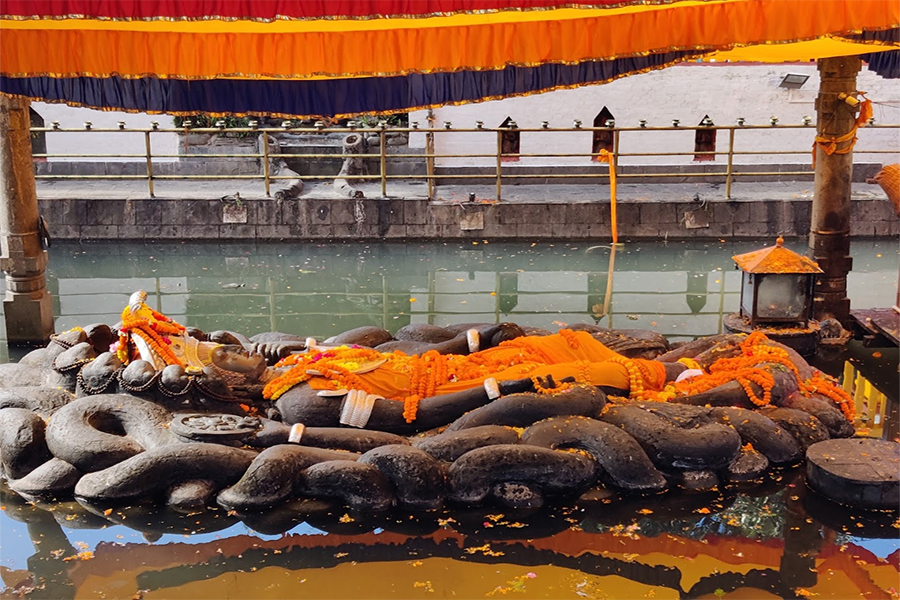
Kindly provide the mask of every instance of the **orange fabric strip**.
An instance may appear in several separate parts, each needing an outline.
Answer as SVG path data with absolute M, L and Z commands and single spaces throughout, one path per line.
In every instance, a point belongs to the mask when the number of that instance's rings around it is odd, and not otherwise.
M 597 159 L 601 162 L 608 163 L 609 167 L 610 187 L 610 209 L 611 227 L 612 241 L 614 244 L 618 242 L 617 227 L 617 202 L 616 193 L 617 189 L 616 172 L 616 167 L 612 153 L 602 148 Z
M 641 11 L 580 18 L 535 20 L 538 13 L 526 13 L 519 22 L 508 12 L 504 21 L 461 26 L 408 27 L 408 22 L 392 28 L 388 19 L 372 29 L 350 30 L 333 30 L 292 32 L 248 29 L 246 23 L 216 23 L 217 33 L 177 32 L 164 28 L 149 30 L 80 29 L 20 27 L 21 22 L 3 22 L 0 46 L 3 73 L 12 76 L 151 76 L 193 79 L 226 76 L 306 78 L 315 75 L 340 77 L 358 74 L 383 75 L 423 72 L 494 69 L 507 65 L 529 65 L 613 58 L 651 52 L 698 48 L 713 50 L 743 45 L 811 39 L 834 33 L 896 27 L 900 21 L 900 4 L 892 0 L 822 0 L 812 9 L 809 0 L 730 0 L 698 4 L 657 6 Z
M 856 136 L 858 128 L 864 127 L 868 119 L 872 116 L 873 112 L 871 101 L 861 92 L 856 92 L 865 99 L 860 106 L 859 114 L 851 131 L 841 136 L 834 137 L 816 136 L 812 148 L 812 168 L 816 167 L 816 148 L 821 147 L 823 151 L 828 155 L 836 154 L 841 155 L 850 153 L 853 149 L 858 138 Z M 838 145 L 844 143 L 849 143 L 845 147 L 838 149 Z

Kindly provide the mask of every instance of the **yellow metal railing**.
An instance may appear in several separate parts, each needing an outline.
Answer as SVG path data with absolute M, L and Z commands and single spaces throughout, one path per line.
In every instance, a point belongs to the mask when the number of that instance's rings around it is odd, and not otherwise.
M 844 366 L 842 384 L 843 389 L 853 397 L 857 419 L 856 428 L 870 437 L 881 438 L 884 425 L 888 401 L 886 396 L 858 371 L 850 361 L 845 361 Z
M 320 126 L 300 128 L 262 128 L 253 126 L 241 128 L 161 128 L 155 123 L 149 128 L 126 128 L 122 122 L 118 128 L 95 128 L 86 122 L 85 128 L 63 128 L 54 123 L 51 127 L 31 128 L 32 134 L 103 134 L 143 133 L 145 153 L 141 154 L 60 154 L 42 153 L 33 155 L 38 159 L 88 159 L 125 158 L 144 159 L 147 172 L 137 175 L 38 175 L 37 179 L 110 180 L 146 180 L 151 197 L 155 195 L 154 180 L 262 180 L 267 197 L 273 181 L 295 179 L 296 175 L 273 175 L 269 161 L 280 159 L 362 158 L 379 160 L 379 172 L 374 175 L 344 175 L 347 180 L 380 180 L 382 196 L 388 196 L 388 181 L 426 180 L 429 199 L 433 199 L 436 184 L 444 179 L 479 179 L 495 181 L 497 201 L 501 199 L 503 182 L 530 179 L 556 180 L 585 179 L 609 180 L 610 176 L 606 169 L 590 172 L 560 172 L 559 165 L 528 166 L 529 173 L 511 173 L 503 164 L 505 158 L 584 158 L 595 162 L 599 153 L 584 152 L 504 153 L 503 135 L 512 132 L 528 136 L 550 133 L 580 134 L 598 132 L 612 133 L 612 159 L 617 178 L 625 180 L 632 178 L 673 179 L 696 178 L 717 179 L 725 183 L 725 197 L 730 198 L 735 178 L 769 176 L 810 176 L 811 170 L 770 171 L 738 170 L 734 157 L 749 156 L 811 156 L 811 147 L 795 150 L 778 149 L 745 151 L 734 150 L 736 137 L 751 132 L 782 130 L 806 130 L 801 140 L 813 140 L 815 129 L 813 124 L 785 125 L 774 122 L 768 125 L 713 125 L 652 127 L 643 125 L 638 127 L 586 127 L 552 128 L 547 125 L 537 128 L 484 128 L 453 128 L 449 121 L 439 128 L 429 119 L 429 127 L 399 127 L 337 128 Z M 308 134 L 365 134 L 378 137 L 377 152 L 360 154 L 308 153 L 273 153 L 269 151 L 268 136 L 275 133 Z M 261 151 L 253 153 L 190 154 L 153 153 L 151 139 L 153 135 L 186 133 L 235 134 L 258 137 Z M 682 152 L 620 152 L 621 137 L 671 131 L 723 131 L 728 133 L 727 151 L 706 150 L 698 147 Z M 260 174 L 224 174 L 218 175 L 184 174 L 163 175 L 155 172 L 154 159 L 184 159 L 211 158 L 262 160 Z M 702 170 L 693 172 L 659 170 L 654 166 L 653 172 L 619 172 L 619 158 L 690 157 L 699 154 L 712 157 L 725 157 L 725 165 L 710 163 Z M 496 149 L 494 153 L 436 153 L 435 135 L 458 135 L 493 133 L 497 136 Z M 436 174 L 436 159 L 492 159 L 493 173 Z M 387 133 L 425 134 L 425 153 L 398 153 L 388 152 Z M 425 161 L 425 174 L 388 174 L 388 158 Z M 897 155 L 899 148 L 857 148 L 855 152 L 870 155 Z M 889 129 L 900 131 L 899 124 L 870 125 L 859 132 Z M 336 175 L 300 175 L 303 180 L 326 180 L 335 179 Z M 570 168 L 578 164 L 565 164 Z

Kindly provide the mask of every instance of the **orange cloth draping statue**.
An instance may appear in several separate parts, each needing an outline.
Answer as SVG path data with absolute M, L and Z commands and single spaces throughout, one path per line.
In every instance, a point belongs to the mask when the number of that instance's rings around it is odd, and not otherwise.
M 409 356 L 399 352 L 383 353 L 371 349 L 342 347 L 288 357 L 276 366 L 291 368 L 265 385 L 264 398 L 276 399 L 293 386 L 305 382 L 316 390 L 361 390 L 384 398 L 400 400 L 413 405 L 410 413 L 415 414 L 414 404 L 421 398 L 460 391 L 483 385 L 486 379 L 492 378 L 499 381 L 551 375 L 557 382 L 570 376 L 581 382 L 631 391 L 637 386 L 650 390 L 661 390 L 666 382 L 665 366 L 657 361 L 624 358 L 595 339 L 589 333 L 563 330 L 557 334 L 545 336 L 526 336 L 503 342 L 499 346 L 467 355 L 442 355 L 432 351 L 419 356 Z

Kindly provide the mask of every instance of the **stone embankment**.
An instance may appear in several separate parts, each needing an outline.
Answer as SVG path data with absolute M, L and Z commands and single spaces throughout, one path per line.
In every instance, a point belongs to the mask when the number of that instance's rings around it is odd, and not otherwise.
M 264 197 L 262 181 L 232 180 L 196 182 L 156 181 L 154 197 L 150 197 L 146 181 L 39 181 L 39 206 L 54 239 L 89 240 L 240 240 L 277 241 L 465 239 L 515 240 L 610 240 L 612 232 L 609 187 L 604 185 L 504 185 L 500 202 L 492 185 L 438 186 L 434 199 L 427 200 L 425 184 L 390 183 L 387 197 L 381 197 L 381 185 L 372 182 L 359 185 L 366 197 L 360 199 L 338 198 L 329 183 L 309 183 L 300 198 L 281 200 Z M 728 200 L 723 185 L 705 183 L 624 185 L 618 187 L 617 226 L 620 241 L 695 239 L 803 237 L 809 234 L 812 193 L 812 182 L 736 183 Z M 900 235 L 900 223 L 882 190 L 876 185 L 854 184 L 851 214 L 851 237 L 892 237 Z

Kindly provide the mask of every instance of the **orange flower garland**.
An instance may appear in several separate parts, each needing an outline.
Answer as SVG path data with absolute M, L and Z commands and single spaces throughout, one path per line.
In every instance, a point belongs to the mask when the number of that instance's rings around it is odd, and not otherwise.
M 574 331 L 570 329 L 561 329 L 558 334 L 563 337 L 567 342 L 570 348 L 574 349 L 578 349 L 580 347 L 580 343 Z
M 757 406 L 765 406 L 771 404 L 771 393 L 775 383 L 774 376 L 767 370 L 758 366 L 764 363 L 781 365 L 793 373 L 799 382 L 799 376 L 796 366 L 792 363 L 786 350 L 765 344 L 768 340 L 762 332 L 754 331 L 740 345 L 741 354 L 736 357 L 719 359 L 710 366 L 708 375 L 685 380 L 676 384 L 675 388 L 679 394 L 690 395 L 705 392 L 731 381 L 738 381 L 751 402 Z M 761 398 L 750 383 L 760 387 L 764 393 Z
M 823 373 L 816 371 L 811 379 L 804 381 L 800 391 L 806 395 L 817 393 L 825 396 L 837 403 L 845 417 L 848 421 L 853 422 L 856 417 L 854 404 L 851 395 L 835 383 L 828 379 Z
M 767 344 L 770 340 L 760 331 L 754 331 L 740 345 L 741 355 L 733 358 L 721 358 L 711 365 L 708 374 L 679 382 L 673 387 L 679 395 L 691 395 L 701 393 L 735 380 L 741 385 L 751 402 L 758 406 L 765 406 L 771 404 L 771 395 L 775 382 L 774 376 L 768 369 L 758 366 L 762 364 L 781 366 L 793 374 L 797 381 L 800 392 L 807 396 L 813 393 L 824 395 L 834 401 L 840 408 L 845 417 L 851 422 L 855 419 L 855 412 L 851 396 L 821 372 L 816 370 L 812 378 L 802 381 L 797 367 L 790 359 L 790 355 L 786 349 Z M 691 368 L 700 368 L 699 364 L 692 359 L 680 359 L 679 362 Z M 764 393 L 761 398 L 750 383 L 760 387 Z M 645 394 L 640 387 L 636 396 L 645 397 L 653 394 Z
M 400 352 L 385 354 L 370 349 L 341 347 L 314 354 L 293 355 L 279 362 L 278 367 L 292 367 L 268 383 L 264 390 L 264 398 L 275 400 L 292 387 L 310 379 L 309 370 L 315 370 L 328 380 L 333 389 L 360 389 L 370 393 L 365 380 L 354 372 L 361 364 L 386 359 L 385 367 L 409 376 L 408 396 L 393 399 L 404 402 L 403 416 L 408 423 L 414 421 L 421 400 L 435 395 L 440 386 L 453 381 L 478 380 L 517 364 L 528 370 L 535 366 L 554 362 L 540 349 L 531 345 L 528 339 L 518 338 L 501 344 L 521 350 L 515 358 L 502 361 L 485 356 L 442 355 L 432 350 L 420 356 L 408 356 Z M 628 372 L 631 399 L 643 401 L 667 401 L 678 395 L 690 395 L 704 392 L 731 381 L 737 381 L 755 406 L 765 406 L 771 403 L 775 378 L 771 372 L 771 368 L 783 368 L 795 375 L 802 394 L 820 393 L 837 402 L 846 417 L 852 421 L 854 417 L 852 402 L 848 394 L 819 372 L 809 380 L 801 382 L 799 372 L 785 349 L 772 345 L 762 332 L 753 332 L 740 345 L 740 355 L 718 360 L 710 366 L 708 373 L 666 387 L 661 391 L 646 390 L 643 383 L 650 376 L 645 365 L 623 357 L 612 357 L 609 361 L 623 365 Z M 591 363 L 578 360 L 579 378 L 588 382 Z M 534 380 L 537 392 L 554 393 L 568 388 L 570 384 L 563 384 L 551 389 Z M 564 329 L 561 334 L 572 344 L 578 341 L 573 332 Z M 691 368 L 701 368 L 694 359 L 680 359 L 681 363 Z
M 671 386 L 666 386 L 662 391 L 645 390 L 643 383 L 645 378 L 650 378 L 648 368 L 633 360 L 621 356 L 609 358 L 607 362 L 611 362 L 623 365 L 627 369 L 629 380 L 630 399 L 645 401 L 658 401 L 663 402 L 675 397 L 675 389 Z
M 572 384 L 568 382 L 553 382 L 556 383 L 555 387 L 548 387 L 543 385 L 537 376 L 531 376 L 530 378 L 534 386 L 535 391 L 540 394 L 544 394 L 548 395 L 561 393 L 572 388 Z
M 141 310 L 149 311 L 150 317 L 140 317 L 132 314 L 130 308 L 126 308 L 121 315 L 122 325 L 119 331 L 119 341 L 116 348 L 116 354 L 124 364 L 128 364 L 132 358 L 129 353 L 129 347 L 130 335 L 136 335 L 143 339 L 151 349 L 164 359 L 167 365 L 178 365 L 183 367 L 184 363 L 168 346 L 172 343 L 167 335 L 184 335 L 185 327 L 156 311 L 147 307 Z
M 276 400 L 292 387 L 308 380 L 312 376 L 306 371 L 315 370 L 332 381 L 336 389 L 366 389 L 364 381 L 352 372 L 362 364 L 385 358 L 390 359 L 391 355 L 365 348 L 343 346 L 322 352 L 290 355 L 276 364 L 276 368 L 290 366 L 289 370 L 267 383 L 263 390 L 264 399 Z
M 417 395 L 411 395 L 404 399 L 404 404 L 403 417 L 407 423 L 411 423 L 415 420 L 417 415 L 418 405 L 422 398 Z

